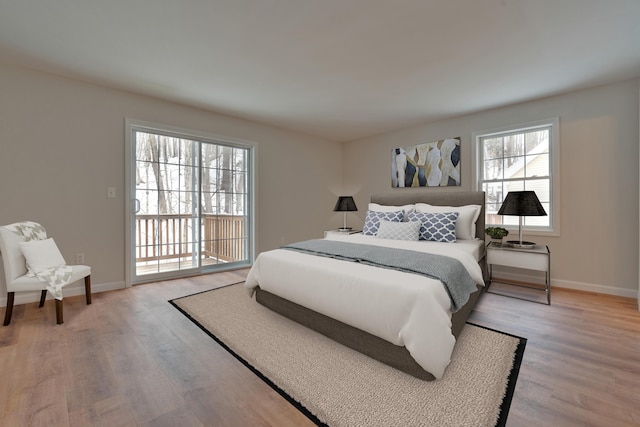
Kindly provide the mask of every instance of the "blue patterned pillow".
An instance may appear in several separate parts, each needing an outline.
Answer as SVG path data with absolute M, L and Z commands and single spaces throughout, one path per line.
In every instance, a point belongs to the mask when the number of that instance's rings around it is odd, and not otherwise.
M 380 222 L 382 219 L 393 222 L 402 222 L 404 217 L 404 211 L 400 210 L 395 212 L 380 212 L 372 211 L 368 210 L 366 216 L 364 225 L 362 233 L 364 235 L 376 236 L 379 228 Z
M 458 216 L 458 212 L 437 213 L 430 213 L 410 212 L 408 215 L 408 221 L 419 221 L 423 224 L 420 228 L 420 240 L 424 240 L 440 242 L 446 242 L 450 243 L 456 241 L 456 221 Z

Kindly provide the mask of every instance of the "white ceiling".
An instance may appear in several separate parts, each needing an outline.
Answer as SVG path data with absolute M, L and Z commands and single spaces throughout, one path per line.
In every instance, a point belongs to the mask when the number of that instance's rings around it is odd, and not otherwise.
M 640 0 L 176 0 L 66 0 L 46 1 L 0 0 L 0 60 L 166 99 L 338 141 L 347 141 L 412 125 L 640 76 Z

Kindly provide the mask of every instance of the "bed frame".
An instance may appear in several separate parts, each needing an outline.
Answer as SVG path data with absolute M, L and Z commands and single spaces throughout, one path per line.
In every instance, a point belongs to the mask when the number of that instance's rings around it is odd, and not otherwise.
M 342 344 L 388 365 L 421 379 L 430 381 L 435 379 L 433 375 L 422 368 L 413 358 L 405 347 L 396 345 L 363 331 L 258 288 L 256 292 L 256 301 L 276 312 L 318 332 Z M 484 240 L 485 217 L 484 213 L 485 199 L 485 192 L 443 192 L 436 190 L 426 190 L 420 193 L 414 189 L 405 191 L 399 190 L 395 193 L 372 195 L 371 202 L 383 205 L 392 205 L 396 206 L 417 203 L 424 203 L 443 206 L 461 206 L 471 204 L 476 204 L 482 206 L 480 214 L 476 223 L 476 235 L 479 239 Z M 471 295 L 468 302 L 452 316 L 452 333 L 457 338 L 462 330 L 479 297 L 482 287 L 478 286 L 478 290 Z M 486 264 L 483 257 L 480 262 L 484 277 L 486 278 Z

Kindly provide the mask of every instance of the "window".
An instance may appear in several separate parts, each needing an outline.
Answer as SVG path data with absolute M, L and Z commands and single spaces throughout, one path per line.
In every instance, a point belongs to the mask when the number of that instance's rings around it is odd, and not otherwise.
M 251 144 L 138 122 L 129 121 L 128 179 L 129 198 L 132 204 L 128 227 L 131 231 L 129 240 L 132 284 L 164 277 L 175 277 L 199 271 L 211 271 L 251 264 L 253 249 L 252 180 L 253 148 Z
M 558 118 L 539 122 L 482 132 L 474 133 L 475 148 L 474 152 L 476 173 L 476 189 L 485 191 L 486 199 L 486 225 L 497 225 L 511 228 L 518 225 L 520 218 L 513 216 L 503 216 L 496 214 L 508 192 L 525 190 L 535 191 L 548 216 L 523 218 L 523 228 L 529 231 L 558 232 L 558 168 Z

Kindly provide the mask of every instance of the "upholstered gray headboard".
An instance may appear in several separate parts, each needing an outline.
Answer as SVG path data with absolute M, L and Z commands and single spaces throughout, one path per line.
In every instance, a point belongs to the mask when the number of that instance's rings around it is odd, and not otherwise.
M 481 211 L 476 224 L 476 237 L 485 241 L 485 193 L 482 191 L 465 192 L 465 191 L 450 192 L 434 191 L 425 192 L 416 190 L 417 191 L 399 191 L 394 193 L 376 194 L 371 194 L 371 202 L 383 205 L 394 205 L 394 206 L 418 203 L 427 203 L 432 205 L 447 206 L 460 206 L 472 204 L 481 205 Z

